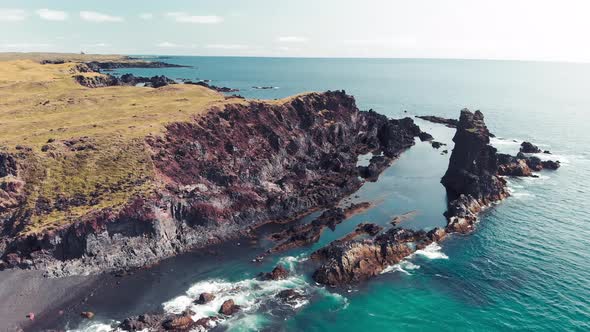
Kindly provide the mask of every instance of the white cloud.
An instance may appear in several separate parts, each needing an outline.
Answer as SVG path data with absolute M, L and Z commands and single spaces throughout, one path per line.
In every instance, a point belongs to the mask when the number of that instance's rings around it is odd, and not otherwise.
M 24 10 L 20 9 L 8 9 L 0 8 L 0 21 L 20 21 L 24 20 L 27 16 L 27 14 Z
M 173 48 L 181 46 L 179 45 L 174 43 L 168 42 L 161 42 L 156 45 L 157 47 L 168 48 Z
M 153 19 L 154 15 L 151 13 L 142 13 L 138 16 L 142 19 L 145 20 L 149 20 Z
M 246 49 L 250 46 L 246 45 L 238 44 L 209 44 L 205 46 L 205 47 L 209 49 L 224 49 L 229 50 Z
M 45 20 L 56 21 L 63 21 L 67 19 L 68 18 L 68 14 L 66 12 L 62 11 L 46 9 L 40 9 L 35 12 L 39 15 L 39 17 Z
M 280 42 L 299 43 L 307 42 L 309 40 L 305 37 L 299 36 L 283 36 L 276 39 Z
M 114 16 L 97 12 L 89 11 L 81 11 L 80 14 L 80 18 L 87 21 L 91 22 L 95 22 L 99 23 L 104 22 L 122 22 L 123 18 L 122 17 Z
M 223 17 L 213 15 L 203 16 L 190 15 L 184 12 L 170 12 L 165 14 L 166 16 L 173 19 L 177 22 L 184 23 L 209 24 L 217 24 L 223 22 Z

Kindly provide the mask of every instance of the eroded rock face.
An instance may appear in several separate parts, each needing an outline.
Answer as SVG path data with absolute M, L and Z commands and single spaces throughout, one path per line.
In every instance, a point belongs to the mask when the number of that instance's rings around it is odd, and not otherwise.
M 314 260 L 320 262 L 321 266 L 314 273 L 313 277 L 316 282 L 332 286 L 342 286 L 363 281 L 379 274 L 387 267 L 397 263 L 417 250 L 421 249 L 432 243 L 444 240 L 448 234 L 457 233 L 467 234 L 473 231 L 479 213 L 491 203 L 505 198 L 508 194 L 505 180 L 499 176 L 532 176 L 532 171 L 559 167 L 559 162 L 545 161 L 519 153 L 517 157 L 496 153 L 496 149 L 489 145 L 490 135 L 485 124 L 483 115 L 479 111 L 472 113 L 467 110 L 462 110 L 454 139 L 455 147 L 451 156 L 448 169 L 442 180 L 448 194 L 447 225 L 444 229 L 437 228 L 428 232 L 407 230 L 399 228 L 393 228 L 383 234 L 374 237 L 380 230 L 370 225 L 360 224 L 355 231 L 314 252 L 310 257 Z M 358 240 L 359 234 L 367 234 L 373 237 Z M 400 218 L 394 221 L 394 226 L 399 222 Z
M 379 274 L 387 267 L 397 263 L 417 250 L 425 247 L 434 241 L 442 239 L 444 230 L 437 229 L 427 233 L 423 231 L 416 231 L 394 228 L 374 238 L 358 241 L 336 241 L 314 253 L 310 256 L 323 264 L 313 273 L 313 279 L 319 283 L 331 286 L 342 286 L 362 282 Z
M 464 108 L 461 113 L 457 131 L 453 139 L 455 146 L 451 155 L 448 169 L 441 181 L 447 190 L 450 198 L 454 199 L 463 194 L 485 203 L 503 199 L 507 194 L 504 180 L 497 176 L 498 165 L 497 150 L 489 144 L 490 140 L 489 132 L 485 124 L 483 114 L 479 111 L 473 113 Z
M 485 124 L 483 114 L 477 110 L 474 114 L 465 108 L 461 113 L 457 131 L 453 139 L 455 146 L 451 155 L 448 169 L 441 181 L 447 191 L 449 206 L 446 214 L 451 230 L 465 232 L 470 231 L 481 209 L 493 202 L 501 200 L 508 196 L 505 180 L 498 176 L 499 163 L 496 149 L 490 145 L 490 134 Z
M 333 206 L 342 198 L 357 190 L 362 184 L 356 165 L 359 155 L 373 152 L 393 159 L 414 144 L 414 139 L 421 131 L 411 119 L 391 120 L 377 113 L 359 111 L 353 98 L 342 92 L 326 92 L 297 96 L 285 102 L 243 102 L 214 109 L 192 121 L 169 124 L 164 135 L 145 138 L 151 150 L 158 189 L 152 194 L 135 198 L 120 209 L 97 210 L 81 217 L 77 223 L 39 234 L 32 234 L 24 238 L 3 237 L 5 245 L 0 245 L 0 255 L 4 258 L 12 252 L 30 263 L 30 267 L 47 269 L 54 276 L 102 272 L 109 269 L 142 266 L 196 247 L 201 247 L 247 234 L 252 227 L 274 221 L 283 223 L 316 210 Z M 321 220 L 325 227 L 330 227 L 336 218 Z M 45 209 L 46 205 L 41 199 L 35 208 Z M 312 241 L 316 230 L 309 234 Z

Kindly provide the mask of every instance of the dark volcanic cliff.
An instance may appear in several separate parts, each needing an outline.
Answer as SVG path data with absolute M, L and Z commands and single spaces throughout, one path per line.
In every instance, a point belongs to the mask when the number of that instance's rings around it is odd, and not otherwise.
M 353 99 L 342 91 L 302 95 L 282 102 L 256 102 L 233 104 L 210 110 L 207 114 L 192 121 L 169 124 L 163 136 L 150 136 L 146 140 L 152 155 L 156 189 L 151 194 L 138 196 L 131 200 L 121 210 L 98 209 L 89 213 L 76 222 L 56 229 L 20 236 L 9 228 L 3 228 L 1 254 L 5 265 L 47 269 L 50 275 L 84 274 L 113 269 L 141 266 L 181 252 L 245 234 L 252 227 L 271 221 L 285 221 L 320 208 L 332 206 L 345 196 L 358 189 L 361 184 L 356 164 L 359 154 L 382 152 L 385 158 L 392 159 L 414 144 L 414 138 L 421 132 L 411 119 L 391 120 L 374 112 L 360 112 Z M 26 223 L 25 209 L 18 206 L 19 185 L 11 185 L 6 195 L 0 196 L 4 205 L 15 203 L 2 211 L 2 221 Z M 3 159 L 3 168 L 14 173 L 10 156 Z
M 501 200 L 508 195 L 505 180 L 498 176 L 499 163 L 496 149 L 490 145 L 490 134 L 485 124 L 483 114 L 479 111 L 473 113 L 464 108 L 461 113 L 456 133 L 453 139 L 455 146 L 451 155 L 448 169 L 440 182 L 446 187 L 449 203 L 449 209 L 446 214 L 449 221 L 447 228 L 451 227 L 454 231 L 465 232 L 470 230 L 480 210 L 485 206 L 493 202 Z
M 312 254 L 312 258 L 321 264 L 312 276 L 316 282 L 333 286 L 341 286 L 362 281 L 377 275 L 387 267 L 399 262 L 416 251 L 432 243 L 443 240 L 450 233 L 468 233 L 473 230 L 480 211 L 493 203 L 501 200 L 508 196 L 506 181 L 500 176 L 533 176 L 532 170 L 555 169 L 559 168 L 559 162 L 545 161 L 519 153 L 516 157 L 497 153 L 496 149 L 490 145 L 490 134 L 484 122 L 483 114 L 477 110 L 474 114 L 465 108 L 461 113 L 456 133 L 453 139 L 455 146 L 451 155 L 448 169 L 441 182 L 447 190 L 448 209 L 445 213 L 448 225 L 443 229 L 436 228 L 428 232 L 393 228 L 382 234 L 360 240 L 356 239 L 356 232 L 351 233 L 351 240 L 345 241 L 337 240 Z

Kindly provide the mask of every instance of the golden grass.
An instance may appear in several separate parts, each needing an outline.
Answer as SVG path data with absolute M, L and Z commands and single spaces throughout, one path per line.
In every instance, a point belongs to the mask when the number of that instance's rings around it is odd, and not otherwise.
M 215 105 L 243 101 L 237 100 L 226 101 L 224 96 L 212 90 L 193 85 L 171 85 L 157 89 L 142 87 L 85 88 L 73 80 L 76 63 L 42 65 L 30 58 L 0 62 L 0 148 L 15 152 L 18 146 L 32 148 L 25 160 L 21 160 L 22 168 L 20 176 L 26 183 L 27 200 L 21 215 L 31 214 L 31 218 L 22 219 L 23 235 L 45 231 L 76 221 L 88 213 L 106 208 L 119 209 L 134 196 L 148 194 L 157 186 L 149 152 L 144 141 L 145 135 L 162 133 L 167 123 L 188 120 Z M 87 136 L 94 148 L 74 152 L 61 141 Z M 60 201 L 75 202 L 68 205 L 66 209 L 56 209 Z M 53 208 L 46 211 L 39 208 L 41 201 Z M 49 151 L 42 152 L 42 147 L 52 140 Z M 95 73 L 84 75 L 101 75 Z
M 38 149 L 49 139 L 63 139 L 82 136 L 101 137 L 107 139 L 114 136 L 130 138 L 144 137 L 148 134 L 161 132 L 164 123 L 187 120 L 192 116 L 201 113 L 210 106 L 226 100 L 220 93 L 199 86 L 189 85 L 173 85 L 156 89 L 144 87 L 127 87 L 87 88 L 80 85 L 72 79 L 73 63 L 54 65 L 41 65 L 30 60 L 0 62 L 0 144 L 11 147 L 18 144 L 25 145 Z M 84 75 L 97 75 L 96 72 Z
M 37 62 L 44 60 L 61 60 L 75 62 L 102 61 L 121 61 L 128 60 L 128 57 L 120 55 L 87 54 L 59 53 L 51 53 L 29 52 L 30 53 L 22 52 L 2 52 L 0 55 L 0 61 L 29 60 Z

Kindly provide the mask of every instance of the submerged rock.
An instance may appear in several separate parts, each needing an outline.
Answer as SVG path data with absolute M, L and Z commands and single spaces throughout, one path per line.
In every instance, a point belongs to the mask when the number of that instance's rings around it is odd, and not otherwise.
M 287 289 L 279 292 L 275 297 L 279 299 L 283 302 L 292 305 L 296 304 L 298 300 L 304 299 L 305 297 L 306 296 L 297 291 L 293 289 Z
M 210 293 L 205 292 L 200 294 L 198 299 L 195 302 L 195 303 L 200 304 L 206 304 L 214 300 L 216 296 Z
M 431 144 L 434 149 L 438 149 L 443 146 L 447 146 L 445 145 L 447 144 L 436 141 L 432 141 Z
M 286 279 L 289 275 L 289 271 L 281 265 L 277 265 L 271 272 L 263 273 L 261 274 L 261 278 L 264 280 L 279 280 Z

